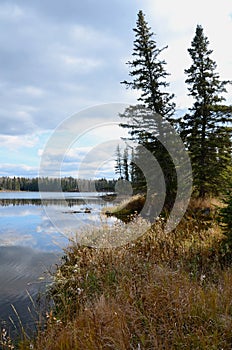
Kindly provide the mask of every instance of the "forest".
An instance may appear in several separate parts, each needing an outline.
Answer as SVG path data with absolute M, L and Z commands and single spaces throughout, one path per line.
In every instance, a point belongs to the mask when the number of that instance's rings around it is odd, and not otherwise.
M 116 180 L 108 180 L 104 178 L 94 180 L 86 179 L 77 179 L 72 177 L 54 178 L 38 178 L 15 177 L 0 177 L 0 190 L 19 191 L 39 191 L 39 183 L 42 183 L 43 190 L 52 192 L 61 190 L 64 192 L 79 192 L 79 188 L 81 188 L 81 192 L 90 192 L 94 191 L 101 192 L 110 192 L 114 191 Z

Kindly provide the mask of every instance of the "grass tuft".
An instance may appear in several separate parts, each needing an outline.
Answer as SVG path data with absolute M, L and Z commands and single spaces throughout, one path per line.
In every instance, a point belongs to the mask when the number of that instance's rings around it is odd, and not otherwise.
M 138 194 L 126 199 L 125 199 L 118 204 L 114 206 L 105 208 L 103 212 L 107 215 L 110 216 L 114 216 L 123 220 L 127 222 L 130 221 L 131 217 L 140 213 L 143 208 L 144 205 L 146 200 L 144 195 Z

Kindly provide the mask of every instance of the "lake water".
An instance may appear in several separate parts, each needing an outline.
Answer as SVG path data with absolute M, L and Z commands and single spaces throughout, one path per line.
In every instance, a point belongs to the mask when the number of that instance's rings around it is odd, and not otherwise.
M 47 284 L 49 283 L 49 274 L 60 261 L 61 256 L 64 255 L 63 248 L 68 245 L 70 236 L 86 225 L 91 224 L 95 225 L 100 224 L 102 219 L 100 214 L 103 206 L 112 204 L 105 201 L 96 193 L 63 193 L 61 199 L 61 195 L 56 193 L 46 193 L 46 196 L 42 196 L 42 202 L 40 192 L 0 192 L 0 305 L 0 319 L 1 325 L 6 325 L 13 333 L 17 333 L 19 322 L 16 314 L 11 305 L 16 309 L 26 328 L 34 323 L 32 315 L 35 311 L 31 298 L 36 301 L 38 292 L 43 293 Z M 115 220 L 112 218 L 106 220 Z M 14 321 L 10 321 L 9 317 Z

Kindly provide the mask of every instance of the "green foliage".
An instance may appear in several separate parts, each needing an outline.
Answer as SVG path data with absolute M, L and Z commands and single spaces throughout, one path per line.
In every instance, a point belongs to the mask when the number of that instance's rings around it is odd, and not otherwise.
M 143 12 L 139 11 L 135 29 L 135 37 L 133 55 L 133 60 L 128 62 L 130 69 L 129 75 L 132 77 L 132 81 L 123 81 L 127 88 L 138 90 L 141 94 L 138 99 L 142 104 L 135 106 L 130 106 L 120 116 L 126 121 L 120 125 L 129 130 L 130 139 L 138 144 L 134 148 L 133 155 L 132 168 L 133 176 L 132 174 L 133 185 L 136 191 L 145 192 L 148 190 L 146 180 L 155 176 L 159 182 L 159 176 L 148 169 L 146 174 L 143 173 L 144 168 L 143 164 L 147 158 L 144 149 L 148 150 L 157 160 L 163 171 L 166 184 L 166 192 L 169 204 L 174 200 L 175 194 L 175 170 L 171 159 L 164 145 L 167 137 L 166 131 L 166 120 L 173 122 L 172 116 L 175 110 L 175 104 L 173 100 L 174 95 L 167 92 L 166 89 L 170 84 L 166 81 L 168 74 L 165 70 L 165 61 L 159 59 L 161 52 L 166 48 L 158 49 L 153 33 L 145 20 Z
M 182 130 L 181 135 L 190 153 L 192 164 L 195 190 L 200 197 L 211 195 L 217 195 L 228 181 L 229 168 L 231 164 L 231 123 L 232 107 L 221 104 L 225 99 L 221 94 L 226 92 L 226 86 L 230 81 L 221 81 L 216 70 L 216 64 L 211 58 L 212 50 L 208 49 L 209 42 L 203 32 L 203 28 L 197 25 L 195 36 L 191 44 L 191 48 L 188 50 L 193 62 L 190 68 L 185 70 L 188 77 L 185 82 L 189 85 L 189 95 L 193 97 L 194 101 L 193 107 L 189 109 L 189 113 L 184 116 L 181 125 Z
M 146 107 L 163 116 L 170 117 L 174 113 L 175 105 L 172 101 L 174 95 L 168 93 L 163 91 L 162 88 L 166 88 L 169 84 L 165 81 L 168 75 L 163 66 L 167 63 L 163 60 L 159 60 L 159 55 L 166 47 L 158 50 L 156 42 L 153 38 L 154 34 L 150 30 L 150 28 L 145 20 L 145 17 L 142 11 L 139 11 L 135 29 L 133 29 L 135 33 L 134 49 L 133 54 L 134 60 L 127 62 L 131 69 L 129 74 L 134 80 L 130 82 L 126 81 L 121 82 L 127 86 L 125 87 L 142 91 L 141 96 L 138 100 L 143 102 Z
M 122 166 L 123 168 L 122 161 L 122 157 L 121 150 L 119 145 L 117 145 L 116 151 L 115 156 L 116 154 L 116 162 L 115 169 L 115 173 L 119 175 L 119 178 L 122 178 L 122 170 L 123 172 Z
M 124 179 L 127 181 L 129 181 L 129 157 L 128 148 L 127 146 L 124 150 L 123 155 L 123 169 Z
M 130 175 L 130 169 L 129 150 L 127 144 L 122 153 L 119 145 L 117 145 L 115 154 L 116 156 L 116 162 L 115 169 L 115 173 L 118 174 L 120 179 L 125 179 L 123 180 L 129 181 Z
M 116 180 L 108 180 L 104 178 L 95 180 L 83 179 L 76 179 L 72 177 L 56 178 L 40 178 L 10 177 L 0 177 L 0 186 L 1 190 L 20 191 L 39 191 L 39 181 L 44 191 L 55 191 L 60 190 L 61 187 L 63 192 L 74 191 L 79 191 L 79 187 L 81 192 L 91 192 L 95 190 L 99 192 L 110 191 L 114 191 Z
M 184 70 L 188 77 L 185 81 L 188 85 L 189 95 L 193 97 L 194 101 L 193 105 L 179 123 L 182 138 L 189 152 L 191 158 L 195 193 L 200 197 L 213 196 L 220 194 L 231 177 L 232 158 L 231 153 L 232 147 L 231 138 L 232 106 L 227 106 L 223 103 L 225 99 L 222 94 L 227 92 L 226 85 L 232 82 L 221 80 L 216 70 L 216 62 L 211 58 L 212 50 L 208 49 L 209 43 L 208 38 L 204 35 L 202 26 L 198 25 L 191 46 L 188 50 L 193 62 L 189 69 Z M 165 81 L 168 75 L 164 68 L 165 61 L 159 59 L 159 54 L 166 48 L 159 49 L 142 11 L 139 11 L 136 24 L 133 56 L 133 60 L 128 62 L 130 69 L 129 75 L 133 78 L 132 81 L 123 81 L 126 87 L 138 90 L 141 94 L 138 100 L 144 104 L 128 107 L 121 116 L 126 121 L 120 125 L 128 130 L 132 140 L 140 144 L 150 151 L 158 161 L 164 175 L 168 200 L 169 208 L 175 199 L 176 183 L 175 169 L 169 155 L 164 146 L 167 136 L 165 128 L 165 119 L 175 125 L 173 117 L 175 105 L 172 101 L 174 95 L 164 91 L 169 84 Z M 135 165 L 144 155 L 141 147 L 135 147 L 133 158 L 133 177 L 134 187 L 139 190 L 146 191 L 146 180 L 139 167 Z M 156 113 L 162 116 L 161 120 L 155 116 Z M 154 113 L 152 119 L 150 111 Z

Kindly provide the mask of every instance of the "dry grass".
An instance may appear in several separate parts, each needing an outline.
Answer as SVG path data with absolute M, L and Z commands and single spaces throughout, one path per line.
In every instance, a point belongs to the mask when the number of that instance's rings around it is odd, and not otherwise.
M 176 230 L 168 234 L 163 231 L 162 222 L 158 222 L 142 237 L 121 247 L 102 249 L 80 246 L 74 241 L 67 250 L 65 259 L 55 274 L 51 294 L 56 306 L 48 315 L 46 329 L 39 332 L 34 342 L 34 349 L 53 350 L 91 350 L 168 349 L 191 349 L 228 350 L 232 348 L 232 270 L 230 266 L 225 267 L 220 245 L 222 234 L 213 219 L 205 218 L 207 225 L 202 225 L 193 206 Z M 25 343 L 21 349 L 28 349 Z M 191 209 L 195 214 L 192 218 Z
M 144 195 L 138 194 L 123 200 L 118 204 L 114 206 L 105 208 L 103 212 L 108 215 L 113 215 L 122 219 L 123 219 L 124 217 L 125 221 L 129 221 L 126 219 L 130 219 L 130 216 L 133 215 L 138 214 L 142 209 L 144 205 L 146 200 Z

